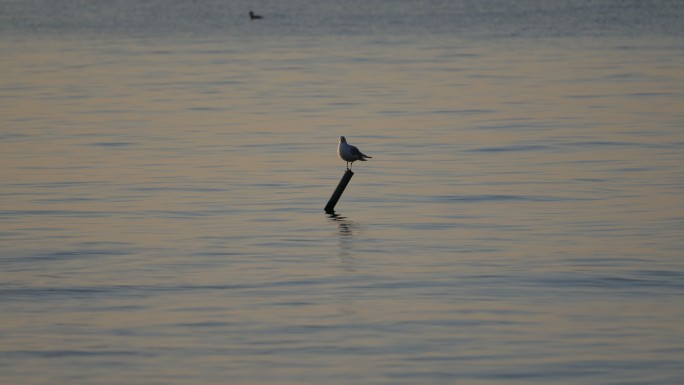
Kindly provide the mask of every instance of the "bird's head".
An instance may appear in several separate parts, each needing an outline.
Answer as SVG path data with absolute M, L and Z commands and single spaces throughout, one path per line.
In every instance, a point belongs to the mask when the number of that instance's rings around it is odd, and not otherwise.
M 339 141 L 345 143 L 346 143 L 346 138 L 344 136 L 340 136 Z

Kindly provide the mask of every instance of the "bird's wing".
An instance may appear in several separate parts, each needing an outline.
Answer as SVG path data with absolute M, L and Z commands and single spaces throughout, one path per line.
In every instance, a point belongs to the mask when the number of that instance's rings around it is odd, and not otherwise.
M 361 156 L 363 155 L 359 150 L 357 147 L 353 146 L 350 145 L 350 153 L 353 155 L 357 156 Z

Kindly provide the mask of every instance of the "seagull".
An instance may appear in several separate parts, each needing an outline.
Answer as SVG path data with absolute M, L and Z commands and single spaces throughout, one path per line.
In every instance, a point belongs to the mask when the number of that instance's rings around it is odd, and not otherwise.
M 249 13 L 249 15 L 251 20 L 259 19 L 263 19 L 263 16 L 254 14 L 251 10 Z
M 339 139 L 339 143 L 337 152 L 340 158 L 347 162 L 347 170 L 351 170 L 349 165 L 350 161 L 353 165 L 353 162 L 358 160 L 362 161 L 366 161 L 366 158 L 373 158 L 364 154 L 356 147 L 348 144 L 345 137 L 341 136 Z

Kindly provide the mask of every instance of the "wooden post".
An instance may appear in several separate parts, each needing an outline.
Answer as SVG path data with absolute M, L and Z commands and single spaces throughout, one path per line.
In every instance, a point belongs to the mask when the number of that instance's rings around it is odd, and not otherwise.
M 334 213 L 334 208 L 347 186 L 349 182 L 354 174 L 351 170 L 347 169 L 330 199 L 324 209 L 328 213 Z

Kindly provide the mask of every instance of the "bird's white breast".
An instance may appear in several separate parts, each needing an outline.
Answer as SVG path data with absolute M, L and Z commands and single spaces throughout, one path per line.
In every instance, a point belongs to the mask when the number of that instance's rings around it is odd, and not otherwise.
M 343 160 L 347 161 L 351 161 L 355 160 L 352 156 L 349 145 L 345 144 L 347 143 L 340 142 L 338 148 L 338 154 Z

